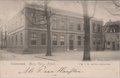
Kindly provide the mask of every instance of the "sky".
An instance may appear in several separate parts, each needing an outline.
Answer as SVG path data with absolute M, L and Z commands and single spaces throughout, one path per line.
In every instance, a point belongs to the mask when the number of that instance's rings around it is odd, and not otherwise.
M 118 16 L 112 15 L 104 8 L 106 8 L 110 11 L 114 13 L 120 14 L 120 8 L 119 11 L 116 11 L 116 8 L 111 1 L 97 1 L 97 2 L 93 0 L 92 0 L 90 1 L 89 1 L 88 5 L 89 9 L 88 7 L 89 16 L 93 16 L 92 15 L 94 11 L 95 4 L 96 4 L 96 8 L 95 12 L 94 17 L 101 20 L 105 22 L 110 21 L 108 20 L 115 21 L 120 20 L 120 15 Z M 25 2 L 32 3 L 42 4 L 44 2 L 40 0 L 0 0 L 0 19 L 4 21 L 5 22 L 9 20 L 22 9 Z M 71 1 L 73 0 L 65 1 L 52 0 L 50 1 L 49 2 L 49 6 L 52 7 L 57 8 L 63 10 L 69 11 L 81 14 L 81 15 L 83 14 L 81 2 L 79 1 Z

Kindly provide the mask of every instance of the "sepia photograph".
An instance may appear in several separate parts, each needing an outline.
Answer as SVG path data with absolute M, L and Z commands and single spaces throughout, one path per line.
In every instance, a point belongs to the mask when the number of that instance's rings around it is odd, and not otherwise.
M 120 78 L 120 0 L 0 0 L 0 78 Z
M 64 60 L 71 61 L 120 61 L 120 0 L 0 0 L 0 60 L 2 61 L 7 60 L 5 61 L 18 60 L 16 61 L 23 60 L 30 60 L 35 61 L 33 60 L 42 61 L 66 61 Z

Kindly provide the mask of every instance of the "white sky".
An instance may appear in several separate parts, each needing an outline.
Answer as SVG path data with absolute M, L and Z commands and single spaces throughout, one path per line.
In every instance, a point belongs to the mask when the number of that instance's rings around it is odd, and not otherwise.
M 24 2 L 30 2 L 39 3 L 43 3 L 39 0 L 35 1 L 37 0 L 0 0 L 0 19 L 5 20 L 9 20 L 11 18 L 18 12 L 22 9 Z M 104 8 L 105 7 L 109 9 L 111 11 L 116 13 L 116 12 L 120 14 L 120 10 L 118 11 L 114 11 L 114 7 L 113 3 L 112 3 L 108 1 L 98 1 L 97 3 L 95 15 L 94 17 L 97 17 L 95 18 L 100 19 L 104 21 L 105 22 L 109 21 L 111 19 L 113 21 L 120 20 L 120 16 L 114 16 L 108 13 Z M 74 1 L 70 0 L 72 1 L 61 1 L 54 0 L 50 1 L 50 2 L 49 6 L 54 7 L 56 8 L 70 11 L 82 14 L 82 12 L 81 3 Z M 92 15 L 95 2 L 96 1 L 91 1 L 89 4 L 89 13 L 90 17 Z

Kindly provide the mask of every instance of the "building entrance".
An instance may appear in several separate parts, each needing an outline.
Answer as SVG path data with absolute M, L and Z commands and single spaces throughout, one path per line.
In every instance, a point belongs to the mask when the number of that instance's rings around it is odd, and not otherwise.
M 112 50 L 115 50 L 115 42 L 112 42 Z
M 70 50 L 74 50 L 74 41 L 73 40 L 69 40 L 69 48 Z

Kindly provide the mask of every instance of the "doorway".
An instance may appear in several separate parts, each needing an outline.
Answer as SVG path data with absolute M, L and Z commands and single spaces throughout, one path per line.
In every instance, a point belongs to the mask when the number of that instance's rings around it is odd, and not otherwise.
M 71 35 L 69 37 L 69 50 L 74 50 L 74 37 L 75 36 Z
M 115 50 L 115 42 L 112 42 L 112 50 Z
M 69 48 L 70 50 L 74 50 L 74 41 L 73 40 L 69 40 Z

